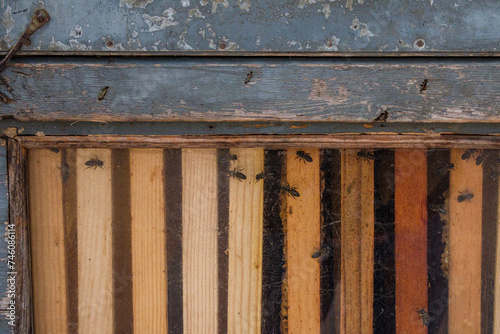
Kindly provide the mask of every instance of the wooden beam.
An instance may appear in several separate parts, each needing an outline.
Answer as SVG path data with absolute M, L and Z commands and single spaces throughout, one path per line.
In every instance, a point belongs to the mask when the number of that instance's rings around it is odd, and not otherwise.
M 497 220 L 496 243 L 496 251 L 495 258 L 496 260 L 494 286 L 494 310 L 493 323 L 494 333 L 500 333 L 500 180 L 497 179 L 498 187 L 498 193 L 497 216 Z M 497 158 L 500 156 L 500 152 L 498 151 L 496 152 Z
M 183 227 L 182 231 L 183 245 L 183 279 L 184 333 L 203 333 L 218 334 L 218 246 L 217 239 L 218 235 L 217 192 L 217 149 L 185 149 L 182 153 L 183 209 Z
M 396 273 L 396 332 L 401 333 L 419 333 L 426 334 L 428 324 L 424 325 L 418 311 L 421 309 L 428 313 L 427 290 L 428 283 L 427 278 L 427 150 L 396 150 L 395 155 L 395 249 L 396 257 L 395 261 Z
M 342 268 L 341 281 L 341 333 L 373 333 L 373 280 L 374 258 L 374 177 L 373 160 L 359 158 L 356 150 L 342 150 L 341 155 L 342 174 L 341 179 L 341 191 L 342 195 L 341 210 L 341 264 Z
M 466 63 L 448 59 L 409 60 L 402 62 L 380 59 L 349 61 L 323 59 L 302 61 L 284 60 L 190 58 L 168 59 L 156 58 L 131 60 L 118 58 L 112 61 L 95 59 L 90 60 L 72 59 L 49 63 L 39 60 L 12 64 L 1 73 L 10 86 L 2 91 L 13 103 L 3 104 L 0 115 L 13 117 L 18 120 L 85 121 L 210 121 L 214 122 L 229 121 L 359 122 L 372 123 L 387 110 L 387 122 L 417 122 L 430 123 L 453 122 L 500 122 L 496 103 L 500 96 L 500 79 L 493 74 L 499 71 L 500 62 L 495 59 L 485 60 L 470 60 Z M 244 84 L 250 72 L 254 73 L 251 82 Z M 98 98 L 105 86 L 107 93 L 102 99 Z
M 307 161 L 299 158 L 297 149 L 287 150 L 286 167 L 286 187 L 295 188 L 299 195 L 295 199 L 290 191 L 282 190 L 283 196 L 286 196 L 286 267 L 288 318 L 288 334 L 303 333 L 320 334 L 320 271 L 319 258 L 313 258 L 313 254 L 319 251 L 321 246 L 320 205 L 320 162 L 318 149 L 308 149 L 304 151 L 311 160 Z
M 68 333 L 67 293 L 65 231 L 63 211 L 63 195 L 61 173 L 61 153 L 46 149 L 30 150 L 28 170 L 29 175 L 31 235 L 34 311 L 34 320 L 37 333 Z
M 229 246 L 228 250 L 229 260 L 228 295 L 228 333 L 261 333 L 261 302 L 262 280 L 262 245 L 263 211 L 263 181 L 256 182 L 255 176 L 264 171 L 264 149 L 231 149 L 229 155 L 236 155 L 238 159 L 231 162 L 230 171 L 240 170 L 246 176 L 246 180 L 240 180 L 236 177 L 230 177 L 229 186 Z
M 78 274 L 79 332 L 86 333 L 112 333 L 113 329 L 114 310 L 113 304 L 112 225 L 111 167 L 111 149 L 78 149 L 76 163 L 77 183 L 78 259 Z M 97 159 L 103 162 L 102 168 L 98 166 L 90 167 L 85 164 L 92 159 Z
M 476 165 L 474 159 L 464 160 L 462 156 L 466 150 L 453 148 L 450 152 L 450 161 L 454 163 L 455 169 L 450 171 L 450 201 L 449 248 L 450 252 L 449 269 L 449 318 L 448 327 L 450 333 L 481 333 L 481 271 L 482 221 L 482 191 L 483 173 L 481 165 Z
M 164 191 L 163 168 L 163 150 L 157 149 L 131 149 L 130 154 L 130 169 L 132 232 L 132 256 L 134 332 L 143 333 L 147 332 L 162 333 L 167 333 L 167 285 L 166 258 L 164 252 L 166 248 Z

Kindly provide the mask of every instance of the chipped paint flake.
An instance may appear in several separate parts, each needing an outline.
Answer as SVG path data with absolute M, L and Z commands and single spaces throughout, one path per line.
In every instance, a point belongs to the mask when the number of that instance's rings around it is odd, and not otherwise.
M 151 16 L 147 14 L 143 14 L 142 17 L 149 28 L 148 32 L 151 32 L 163 30 L 168 27 L 177 25 L 179 23 L 174 21 L 173 17 L 176 12 L 173 8 L 169 8 L 162 13 L 163 16 Z
M 8 5 L 6 9 L 4 12 L 2 19 L 2 24 L 6 30 L 6 34 L 9 35 L 10 35 L 11 30 L 15 27 L 15 21 L 12 16 L 12 8 L 9 6 Z
M 301 9 L 305 8 L 305 6 L 310 4 L 314 4 L 318 1 L 314 0 L 300 0 L 298 6 L 298 8 L 302 8 Z
M 178 40 L 177 45 L 180 49 L 185 50 L 193 50 L 193 49 L 190 45 L 186 43 L 185 38 L 185 37 L 187 33 L 187 28 L 186 26 L 183 32 L 179 37 L 179 42 Z
M 333 91 L 332 87 L 328 87 L 326 80 L 317 79 L 313 79 L 312 84 L 312 88 L 309 97 L 310 100 L 326 102 L 325 103 L 330 106 L 335 105 L 340 105 L 348 101 L 349 93 L 344 86 L 337 86 L 337 92 Z
M 216 13 L 217 12 L 217 8 L 219 4 L 223 6 L 226 10 L 229 6 L 229 2 L 226 0 L 212 0 L 212 13 Z
M 371 37 L 375 36 L 369 29 L 367 24 L 362 22 L 361 23 L 357 17 L 355 17 L 352 22 L 351 26 L 349 27 L 354 31 L 358 31 L 359 38 L 360 37 L 366 37 L 369 41 Z
M 251 4 L 250 0 L 238 0 L 238 5 L 241 10 L 244 10 L 248 12 L 250 11 Z
M 353 6 L 354 0 L 347 0 L 346 7 L 350 9 L 351 11 L 353 10 Z M 364 2 L 364 0 L 358 0 L 358 4 L 363 4 Z
M 202 13 L 198 8 L 198 6 L 197 6 L 192 9 L 189 10 L 188 15 L 189 18 L 193 17 L 193 16 L 197 18 L 205 19 L 205 17 Z
M 184 7 L 189 7 L 190 5 L 190 0 L 181 0 L 181 6 Z
M 324 13 L 326 19 L 328 19 L 329 18 L 331 14 L 330 5 L 328 4 L 323 4 L 323 8 L 322 12 Z
M 77 39 L 81 37 L 83 33 L 83 29 L 80 25 L 76 25 L 75 28 L 70 31 L 70 37 L 75 37 Z
M 88 46 L 82 43 L 78 42 L 78 40 L 74 39 L 70 39 L 69 42 L 71 50 L 84 51 L 90 51 L 92 50 L 92 46 Z
M 56 43 L 54 36 L 52 36 L 52 39 L 50 43 L 49 42 L 48 50 L 55 51 L 67 51 L 71 49 L 71 47 L 70 46 L 65 44 L 60 41 L 57 41 Z
M 125 5 L 126 7 L 131 8 L 135 7 L 138 8 L 144 8 L 149 4 L 155 1 L 153 0 L 120 0 L 120 2 L 119 6 L 122 7 Z

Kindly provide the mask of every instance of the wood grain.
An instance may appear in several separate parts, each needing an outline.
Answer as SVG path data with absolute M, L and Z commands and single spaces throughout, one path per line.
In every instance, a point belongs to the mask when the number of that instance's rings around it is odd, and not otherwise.
M 217 149 L 185 149 L 182 153 L 183 201 L 183 279 L 184 333 L 195 333 L 218 334 L 218 263 L 217 258 L 218 254 L 217 239 L 218 226 L 217 211 Z
M 342 150 L 341 155 L 342 174 L 341 179 L 341 191 L 342 195 L 341 210 L 341 233 L 342 237 L 341 244 L 342 251 L 341 298 L 341 320 L 340 333 L 373 333 L 373 303 L 374 235 L 374 176 L 373 161 L 358 158 L 356 150 Z
M 477 166 L 472 158 L 468 161 L 460 159 L 465 150 L 461 149 L 451 149 L 450 154 L 450 160 L 455 166 L 455 170 L 450 171 L 450 213 L 449 236 L 450 261 L 449 266 L 449 321 L 448 325 L 450 333 L 481 333 L 481 264 L 482 226 L 482 192 L 483 172 L 481 166 Z M 457 197 L 466 192 L 473 194 L 473 199 L 458 202 Z
M 61 154 L 46 149 L 30 150 L 28 168 L 29 178 L 32 261 L 34 308 L 34 320 L 37 333 L 67 333 L 68 329 L 66 264 L 65 233 L 63 210 L 63 196 L 61 174 Z
M 3 72 L 15 94 L 15 103 L 4 104 L 0 112 L 1 116 L 12 116 L 19 120 L 113 121 L 280 121 L 301 121 L 372 122 L 387 108 L 389 115 L 387 122 L 500 122 L 500 115 L 496 107 L 500 96 L 500 80 L 496 74 L 500 65 L 498 60 L 470 60 L 466 63 L 448 59 L 422 59 L 399 62 L 375 58 L 356 61 L 307 60 L 217 59 L 212 58 L 170 59 L 153 58 L 137 60 L 115 59 L 112 63 L 105 60 L 65 60 L 58 63 L 47 63 L 39 60 L 23 63 L 14 63 Z M 106 98 L 98 102 L 97 97 L 103 87 L 109 87 Z M 244 82 L 249 71 L 253 71 L 253 82 L 245 86 Z M 426 78 L 429 88 L 421 92 L 420 87 Z
M 232 163 L 231 169 L 242 170 L 247 179 L 242 182 L 235 178 L 230 178 L 229 187 L 229 246 L 228 250 L 229 258 L 228 307 L 228 333 L 261 333 L 261 302 L 262 280 L 262 249 L 263 215 L 263 181 L 255 182 L 255 176 L 264 170 L 264 149 L 232 149 L 229 154 L 236 155 L 238 159 Z
M 497 220 L 496 243 L 496 258 L 495 274 L 494 285 L 495 289 L 494 294 L 494 306 L 493 327 L 494 333 L 500 333 L 500 181 L 497 179 L 498 187 L 498 193 L 497 216 Z M 497 158 L 500 154 L 500 152 L 497 151 Z
M 313 254 L 320 250 L 321 235 L 320 216 L 320 162 L 318 149 L 306 149 L 306 153 L 310 154 L 313 162 L 307 162 L 297 159 L 297 150 L 287 150 L 286 165 L 286 182 L 292 187 L 296 187 L 301 197 L 293 198 L 283 192 L 283 196 L 287 196 L 286 201 L 286 242 L 287 256 L 286 261 L 287 270 L 286 274 L 288 291 L 288 333 L 293 334 L 309 333 L 314 334 L 320 334 L 320 266 L 318 258 L 312 258 Z
M 395 241 L 396 295 L 396 332 L 401 333 L 427 333 L 427 328 L 419 317 L 418 309 L 428 311 L 427 302 L 427 288 L 428 284 L 427 279 L 427 150 L 396 150 L 395 155 Z
M 134 332 L 141 333 L 167 333 L 167 292 L 166 259 L 164 252 L 166 248 L 163 174 L 163 151 L 159 149 L 132 149 L 130 153 L 131 201 L 132 229 L 132 262 L 133 288 Z
M 113 294 L 112 249 L 112 224 L 111 167 L 111 150 L 105 149 L 78 149 L 77 154 L 77 190 L 78 250 L 78 283 L 79 305 L 79 333 L 113 333 Z M 90 158 L 97 158 L 104 162 L 103 168 L 88 168 L 85 164 Z

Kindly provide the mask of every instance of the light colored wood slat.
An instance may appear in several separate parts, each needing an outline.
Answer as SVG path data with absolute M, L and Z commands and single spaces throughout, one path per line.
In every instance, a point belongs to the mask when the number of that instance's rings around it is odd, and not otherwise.
M 78 149 L 76 165 L 77 178 L 78 264 L 79 324 L 79 333 L 113 333 L 113 288 L 112 265 L 112 207 L 111 184 L 111 149 Z M 103 168 L 89 168 L 85 164 L 90 158 L 97 158 L 104 162 Z
M 396 256 L 395 260 L 396 274 L 396 333 L 427 333 L 427 329 L 418 313 L 418 309 L 428 310 L 427 290 L 428 286 L 427 272 L 427 150 L 396 150 L 395 155 L 395 248 Z
M 313 149 L 305 150 L 313 160 L 312 162 L 304 162 L 297 158 L 297 150 L 287 150 L 286 168 L 287 181 L 291 187 L 296 187 L 301 197 L 293 198 L 286 194 L 286 230 L 288 305 L 288 333 L 293 334 L 307 333 L 311 334 L 320 333 L 320 267 L 318 258 L 312 258 L 312 254 L 319 250 L 321 241 L 320 210 L 320 188 L 319 149 Z
M 450 154 L 450 161 L 455 164 L 455 170 L 450 171 L 450 204 L 449 245 L 450 251 L 449 274 L 449 333 L 465 333 L 470 334 L 481 333 L 481 261 L 482 229 L 482 190 L 483 174 L 482 167 L 476 165 L 473 159 L 467 161 L 460 158 L 465 151 L 461 149 L 451 149 Z M 473 199 L 458 202 L 457 197 L 467 191 L 474 195 Z
M 356 150 L 343 150 L 341 154 L 342 165 L 341 188 L 342 195 L 341 212 L 342 257 L 341 262 L 342 269 L 341 280 L 341 333 L 373 333 L 373 279 L 374 257 L 373 249 L 374 245 L 374 192 L 373 188 L 374 184 L 373 161 L 358 158 Z
M 217 149 L 184 149 L 182 153 L 183 206 L 183 277 L 184 333 L 214 334 L 218 332 L 218 255 L 217 238 L 218 234 L 217 171 Z
M 229 245 L 228 254 L 229 258 L 228 285 L 228 333 L 261 333 L 261 302 L 262 280 L 262 240 L 263 218 L 263 180 L 255 183 L 255 176 L 264 170 L 264 149 L 232 149 L 229 154 L 237 156 L 237 160 L 231 164 L 231 169 L 242 170 L 241 172 L 248 178 L 242 182 L 235 178 L 230 178 L 229 187 L 230 191 L 229 200 Z
M 32 259 L 34 306 L 34 320 L 37 333 L 67 333 L 68 328 L 66 276 L 65 264 L 64 223 L 62 204 L 61 154 L 53 152 L 47 149 L 37 149 L 29 151 L 29 192 Z
M 163 149 L 131 149 L 130 153 L 131 195 L 131 210 L 132 254 L 134 333 L 167 333 L 167 281 L 165 252 L 166 246 L 164 196 Z

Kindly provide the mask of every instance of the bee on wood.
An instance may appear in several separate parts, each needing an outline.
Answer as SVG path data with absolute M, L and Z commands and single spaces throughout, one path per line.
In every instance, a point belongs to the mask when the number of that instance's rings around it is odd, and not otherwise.
M 308 162 L 312 162 L 313 160 L 309 153 L 304 152 L 306 151 L 300 150 L 296 152 L 296 159 L 300 159 L 299 160 L 304 162 L 304 163 Z
M 419 318 L 423 319 L 422 320 L 423 323 L 427 328 L 433 320 L 433 319 L 426 310 L 425 310 L 421 308 L 418 310 Z
M 315 252 L 311 255 L 311 258 L 316 259 L 321 257 L 321 259 L 320 260 L 324 258 L 329 255 L 330 251 L 330 247 L 326 246 L 327 247 L 321 247 L 321 249 Z
M 376 159 L 374 151 L 362 150 L 357 153 L 357 159 L 363 159 L 369 162 L 370 160 L 374 160 Z
M 228 174 L 230 177 L 235 178 L 239 181 L 242 182 L 242 181 L 247 179 L 246 175 L 241 172 L 243 169 L 238 170 L 234 169 L 232 170 L 230 170 Z
M 455 167 L 453 163 L 443 163 L 436 168 L 435 173 L 439 175 L 443 175 L 447 173 L 450 170 L 455 170 Z
M 253 75 L 253 73 L 251 70 L 247 75 L 247 76 L 244 83 L 247 84 L 249 83 Z
M 457 201 L 460 202 L 469 201 L 475 196 L 467 190 L 464 192 L 460 192 L 460 194 L 457 198 Z
M 475 158 L 475 161 L 476 165 L 481 165 L 484 160 L 486 159 L 487 155 L 486 153 L 485 153 L 481 150 L 479 155 Z
M 103 169 L 104 162 L 100 160 L 96 155 L 94 158 L 92 158 L 86 162 L 85 163 L 86 166 L 88 166 L 86 169 L 94 167 L 94 171 L 97 167 L 101 167 L 99 168 Z
M 447 214 L 447 209 L 446 211 L 445 204 L 443 203 L 431 203 L 429 206 L 430 210 L 436 212 L 443 214 Z
M 107 94 L 107 93 L 109 89 L 109 87 L 107 86 L 102 89 L 101 90 L 98 96 L 98 100 L 101 101 L 104 99 Z
M 423 79 L 425 80 L 421 83 L 423 84 L 420 84 L 420 88 L 419 92 L 422 93 L 422 92 L 427 90 L 428 88 L 428 79 Z
M 233 162 L 237 161 L 238 158 L 236 154 L 231 154 L 233 155 L 230 155 L 229 159 L 232 163 Z
M 258 173 L 255 177 L 256 181 L 255 181 L 256 183 L 261 180 L 264 180 L 265 176 L 265 172 L 262 172 Z
M 471 157 L 474 158 L 474 153 L 478 150 L 476 149 L 468 149 L 462 154 L 461 158 L 462 160 L 466 160 L 468 161 Z
M 69 165 L 67 163 L 63 163 L 60 168 L 61 172 L 61 174 L 62 182 L 64 183 L 68 180 L 70 172 L 71 172 Z
M 298 192 L 296 187 L 291 187 L 290 184 L 289 184 L 282 186 L 281 190 L 288 195 L 289 195 L 293 198 L 300 197 L 300 193 Z

